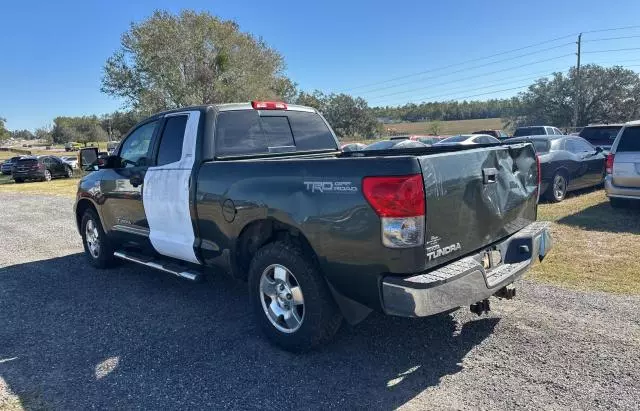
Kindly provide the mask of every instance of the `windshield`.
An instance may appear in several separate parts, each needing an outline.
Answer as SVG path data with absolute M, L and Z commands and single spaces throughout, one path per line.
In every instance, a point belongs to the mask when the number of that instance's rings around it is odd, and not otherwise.
M 608 126 L 606 127 L 585 127 L 579 134 L 579 136 L 590 142 L 592 144 L 597 146 L 600 145 L 611 146 L 615 139 L 622 126 Z
M 366 147 L 364 150 L 383 150 L 392 148 L 397 142 L 395 141 L 383 140 L 385 141 L 380 141 L 372 144 Z
M 546 139 L 510 139 L 505 142 L 508 143 L 532 143 L 537 154 L 538 153 L 546 153 L 550 151 L 550 141 Z
M 457 135 L 459 136 L 454 136 L 441 140 L 440 143 L 454 143 L 463 142 L 469 138 L 469 136 L 461 135 Z
M 516 129 L 516 130 L 513 135 L 515 137 L 523 136 L 538 135 L 543 135 L 547 134 L 544 127 L 523 127 Z

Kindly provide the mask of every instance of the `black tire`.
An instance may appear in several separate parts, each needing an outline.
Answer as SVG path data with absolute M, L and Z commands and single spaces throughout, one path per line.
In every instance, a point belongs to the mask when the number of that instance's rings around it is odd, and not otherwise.
M 320 271 L 313 258 L 306 256 L 300 248 L 290 243 L 278 241 L 266 245 L 257 251 L 251 262 L 248 276 L 250 301 L 256 319 L 269 341 L 282 349 L 293 352 L 305 352 L 318 347 L 330 341 L 340 327 L 342 320 L 342 316 Z M 274 265 L 280 265 L 286 268 L 294 277 L 304 296 L 303 315 L 298 329 L 292 332 L 284 332 L 276 328 L 263 306 L 263 301 L 269 298 L 261 292 L 261 279 L 264 272 Z
M 69 178 L 73 177 L 73 171 L 71 167 L 66 167 L 66 169 L 65 178 Z
M 81 226 L 81 233 L 84 250 L 89 261 L 94 267 L 102 269 L 111 267 L 115 264 L 116 260 L 113 254 L 114 250 L 111 242 L 104 231 L 101 224 L 100 220 L 95 211 L 91 209 L 87 209 L 82 217 Z M 87 225 L 91 222 L 97 231 L 98 247 L 97 252 L 92 252 L 87 241 Z
M 23 183 L 24 181 L 23 179 L 17 178 L 19 179 L 15 179 L 14 182 L 18 184 Z
M 44 174 L 41 181 L 51 181 L 52 177 L 52 175 L 50 171 L 45 169 Z
M 547 191 L 546 195 L 547 199 L 553 202 L 560 202 L 564 200 L 566 196 L 569 182 L 566 173 L 561 171 L 557 171 L 552 178 L 551 183 Z M 556 187 L 556 183 L 560 183 L 560 186 Z
M 626 199 L 610 197 L 609 199 L 611 207 L 614 208 L 620 209 L 628 207 L 628 201 L 626 201 Z

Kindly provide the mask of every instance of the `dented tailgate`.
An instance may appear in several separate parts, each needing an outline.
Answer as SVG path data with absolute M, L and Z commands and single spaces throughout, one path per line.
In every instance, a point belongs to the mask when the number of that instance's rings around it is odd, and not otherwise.
M 425 257 L 428 267 L 439 265 L 488 246 L 518 231 L 536 219 L 537 188 L 537 166 L 534 148 L 529 144 L 516 144 L 507 146 L 498 146 L 424 156 L 418 158 L 424 177 L 426 201 L 426 222 Z

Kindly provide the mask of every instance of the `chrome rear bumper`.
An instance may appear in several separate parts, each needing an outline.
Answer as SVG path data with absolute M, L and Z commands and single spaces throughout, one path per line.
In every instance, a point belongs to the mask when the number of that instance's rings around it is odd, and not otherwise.
M 511 284 L 525 273 L 537 258 L 541 260 L 553 246 L 547 222 L 535 222 L 503 241 L 486 250 L 446 265 L 437 269 L 409 277 L 389 276 L 384 277 L 382 283 L 382 301 L 385 314 L 408 317 L 420 317 L 432 315 L 475 303 L 491 296 L 507 285 Z M 500 253 L 500 263 L 486 270 L 483 262 L 487 260 L 487 252 Z

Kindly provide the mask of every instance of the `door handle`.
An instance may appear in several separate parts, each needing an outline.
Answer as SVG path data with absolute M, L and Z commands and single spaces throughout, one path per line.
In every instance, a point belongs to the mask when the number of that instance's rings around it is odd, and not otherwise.
M 137 187 L 142 184 L 143 181 L 141 176 L 139 175 L 135 175 L 131 177 L 129 181 L 133 187 Z
M 482 170 L 483 174 L 483 183 L 485 184 L 496 183 L 497 171 L 495 168 L 485 168 Z

